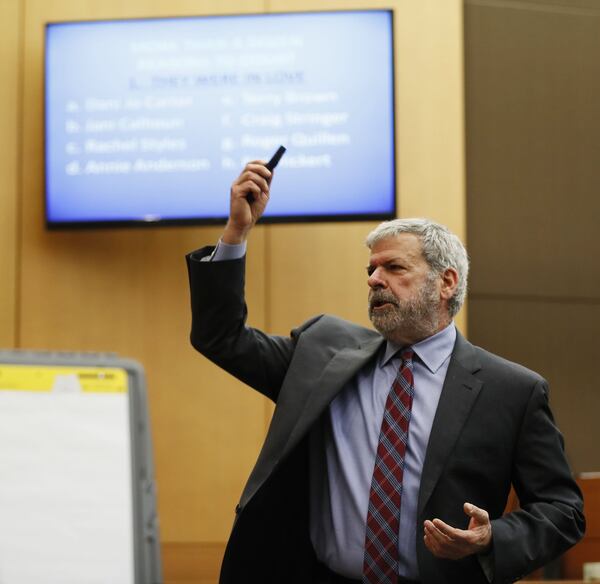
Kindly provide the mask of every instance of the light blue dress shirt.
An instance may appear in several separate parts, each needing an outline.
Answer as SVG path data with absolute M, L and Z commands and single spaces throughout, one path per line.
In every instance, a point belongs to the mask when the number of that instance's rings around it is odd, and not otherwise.
M 365 532 L 369 495 L 380 431 L 386 400 L 394 379 L 400 366 L 399 348 L 388 342 L 373 361 L 352 379 L 330 405 L 328 413 L 321 426 L 311 437 L 311 524 L 311 538 L 318 558 L 332 570 L 349 578 L 360 579 L 363 567 Z M 417 505 L 421 474 L 430 433 L 456 337 L 456 328 L 451 324 L 439 333 L 412 346 L 415 353 L 413 369 L 415 387 L 405 463 L 399 532 L 399 575 L 412 579 L 419 579 L 416 551 Z M 319 445 L 325 442 L 325 452 Z
M 323 420 L 311 433 L 310 522 L 310 535 L 317 557 L 332 570 L 349 578 L 361 580 L 364 555 L 365 530 L 370 488 L 379 436 L 387 396 L 400 365 L 399 347 L 387 342 L 373 360 L 354 377 L 331 403 Z M 440 332 L 414 345 L 414 394 L 405 463 L 399 532 L 399 574 L 407 578 L 419 579 L 416 553 L 417 504 L 421 475 L 430 433 L 456 337 L 456 330 L 453 323 Z M 230 245 L 220 242 L 213 254 L 203 261 L 217 261 L 239 259 L 246 253 L 246 244 Z

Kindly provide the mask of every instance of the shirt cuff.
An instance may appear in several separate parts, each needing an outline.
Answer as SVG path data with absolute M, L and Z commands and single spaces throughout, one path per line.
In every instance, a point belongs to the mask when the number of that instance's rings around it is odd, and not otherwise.
M 227 244 L 220 240 L 211 255 L 203 257 L 200 261 L 224 261 L 241 259 L 246 253 L 246 249 L 247 245 L 245 241 L 239 244 Z

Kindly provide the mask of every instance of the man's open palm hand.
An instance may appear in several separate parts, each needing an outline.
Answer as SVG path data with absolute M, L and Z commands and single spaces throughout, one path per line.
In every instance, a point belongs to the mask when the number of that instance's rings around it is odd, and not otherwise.
M 464 512 L 470 517 L 468 528 L 463 530 L 452 527 L 439 519 L 427 520 L 424 525 L 424 541 L 427 548 L 431 551 L 433 555 L 439 558 L 457 560 L 473 554 L 487 553 L 491 545 L 492 535 L 491 525 L 488 512 L 469 503 L 464 503 Z

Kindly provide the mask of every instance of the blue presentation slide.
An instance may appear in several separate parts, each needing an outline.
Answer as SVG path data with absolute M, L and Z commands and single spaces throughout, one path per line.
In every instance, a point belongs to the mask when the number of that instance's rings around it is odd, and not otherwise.
M 46 211 L 49 224 L 114 221 L 209 220 L 227 217 L 229 187 L 248 160 L 268 160 L 280 144 L 288 149 L 276 170 L 267 217 L 284 218 L 355 216 L 381 216 L 395 212 L 395 182 L 392 12 L 383 11 L 300 13 L 64 23 L 48 24 L 46 39 Z

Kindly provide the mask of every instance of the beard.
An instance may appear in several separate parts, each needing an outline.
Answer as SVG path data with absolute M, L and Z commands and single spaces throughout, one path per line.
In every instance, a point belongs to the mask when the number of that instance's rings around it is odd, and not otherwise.
M 390 290 L 371 290 L 369 294 L 369 317 L 376 330 L 387 340 L 399 345 L 412 344 L 433 335 L 438 330 L 440 323 L 440 308 L 441 302 L 436 285 L 437 274 L 430 274 L 425 282 L 412 298 L 405 300 L 399 300 Z M 374 308 L 382 303 L 389 303 L 385 306 L 377 309 Z

